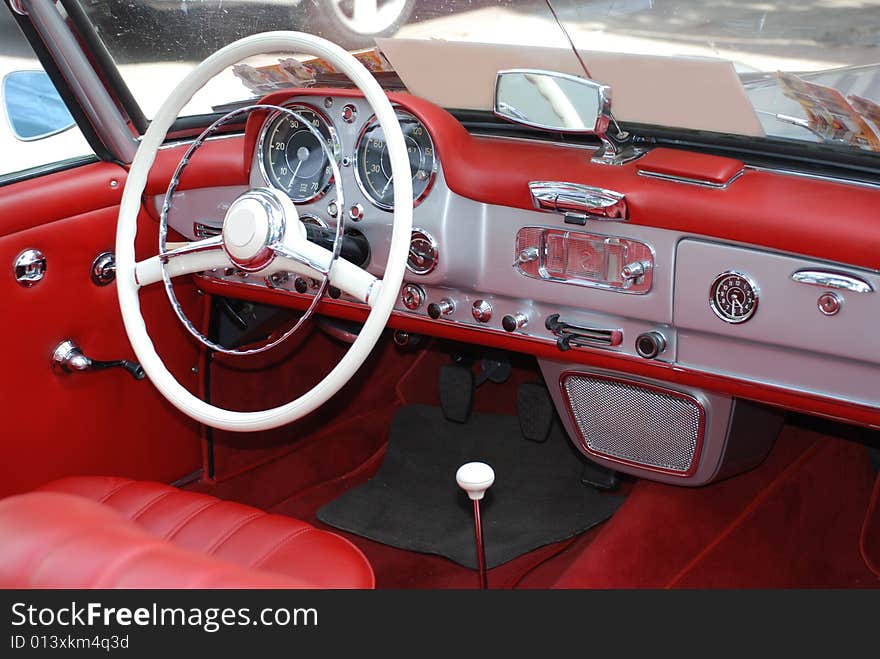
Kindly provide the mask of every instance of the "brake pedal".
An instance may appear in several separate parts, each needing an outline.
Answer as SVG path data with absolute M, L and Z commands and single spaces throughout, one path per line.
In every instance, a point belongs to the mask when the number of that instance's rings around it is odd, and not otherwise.
M 439 374 L 439 389 L 441 410 L 445 418 L 451 421 L 459 423 L 466 423 L 470 416 L 473 405 L 474 387 L 474 376 L 471 368 L 454 364 L 441 366 Z
M 517 400 L 518 417 L 522 434 L 525 439 L 536 442 L 545 442 L 549 436 L 554 420 L 555 412 L 552 400 L 545 386 L 541 383 L 522 383 L 518 389 Z

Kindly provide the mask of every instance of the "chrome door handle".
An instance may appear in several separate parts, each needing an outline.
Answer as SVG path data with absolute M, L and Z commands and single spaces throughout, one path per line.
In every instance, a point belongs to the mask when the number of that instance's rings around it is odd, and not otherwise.
M 534 207 L 540 210 L 559 213 L 565 216 L 566 221 L 582 224 L 588 219 L 618 221 L 627 221 L 628 211 L 624 194 L 588 185 L 554 181 L 534 181 L 529 183 L 529 187 Z
M 145 372 L 139 363 L 127 360 L 98 361 L 88 358 L 74 342 L 68 339 L 60 343 L 53 352 L 51 360 L 52 366 L 56 373 L 63 374 L 100 370 L 119 367 L 125 370 L 136 380 L 142 380 L 145 376 Z
M 866 281 L 857 277 L 843 273 L 823 270 L 806 269 L 797 271 L 791 275 L 791 279 L 796 282 L 827 288 L 846 290 L 851 292 L 862 293 L 868 293 L 873 292 L 872 286 Z

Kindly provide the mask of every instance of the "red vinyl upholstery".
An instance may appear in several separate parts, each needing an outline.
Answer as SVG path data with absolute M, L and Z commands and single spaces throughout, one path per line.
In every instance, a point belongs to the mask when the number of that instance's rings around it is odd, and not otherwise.
M 286 516 L 271 515 L 257 509 L 157 483 L 107 477 L 73 477 L 55 481 L 31 493 L 0 500 L 0 587 L 125 588 L 373 588 L 373 570 L 359 549 L 341 537 Z

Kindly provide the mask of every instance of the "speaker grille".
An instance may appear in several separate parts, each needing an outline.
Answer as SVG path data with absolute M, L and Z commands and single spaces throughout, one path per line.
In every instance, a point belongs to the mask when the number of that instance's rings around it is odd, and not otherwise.
M 703 410 L 696 400 L 682 393 L 593 375 L 572 374 L 564 376 L 563 387 L 574 422 L 581 435 L 581 441 L 590 452 L 641 466 L 686 475 L 695 468 L 694 462 L 702 437 L 704 425 Z

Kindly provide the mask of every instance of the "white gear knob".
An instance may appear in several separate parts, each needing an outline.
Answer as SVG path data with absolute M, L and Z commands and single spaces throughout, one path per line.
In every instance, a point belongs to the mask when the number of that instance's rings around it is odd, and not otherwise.
M 494 482 L 495 476 L 494 470 L 488 464 L 481 462 L 470 462 L 461 466 L 457 471 L 456 476 L 456 480 L 459 487 L 466 491 L 471 500 L 482 500 L 486 491 L 491 487 Z

